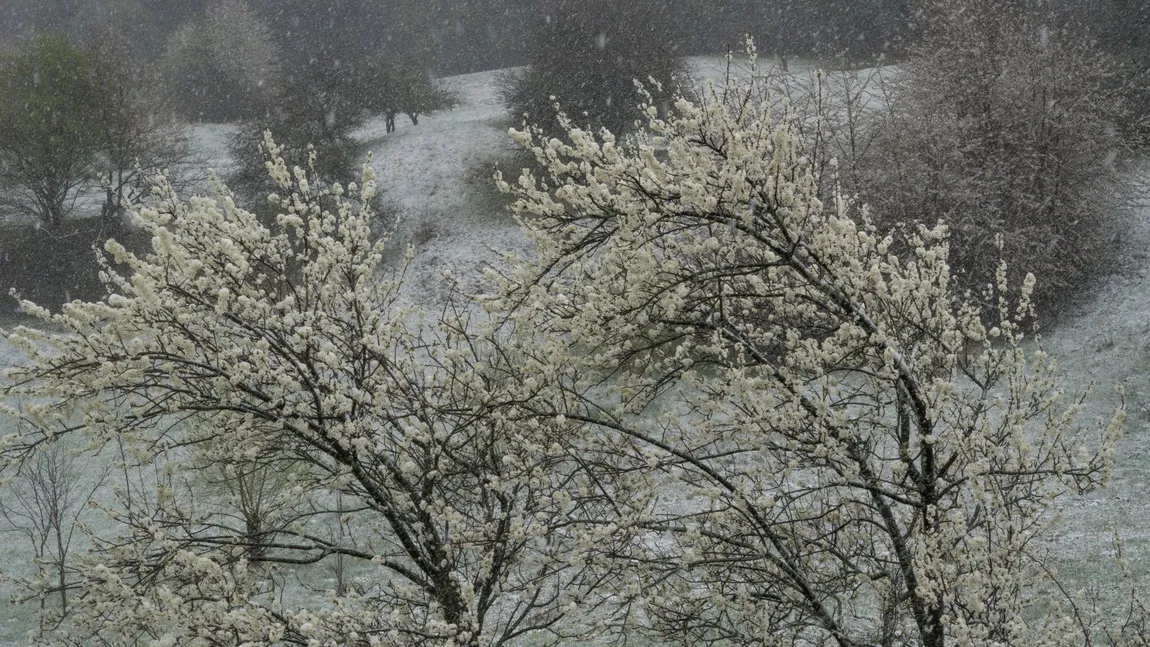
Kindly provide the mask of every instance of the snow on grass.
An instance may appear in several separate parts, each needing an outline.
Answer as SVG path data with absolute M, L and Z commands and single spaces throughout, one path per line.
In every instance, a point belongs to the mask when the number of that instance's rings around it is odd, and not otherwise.
M 446 78 L 445 85 L 458 96 L 461 105 L 453 111 L 422 117 L 416 127 L 402 114 L 397 118 L 397 131 L 386 135 L 382 118 L 370 123 L 356 134 L 367 142 L 384 202 L 398 210 L 397 242 L 416 247 L 409 286 L 424 299 L 442 294 L 442 272 L 448 270 L 462 279 L 464 289 L 477 289 L 480 270 L 498 258 L 493 250 L 523 249 L 526 241 L 515 222 L 505 210 L 505 202 L 493 196 L 495 161 L 508 160 L 517 152 L 506 132 L 513 122 L 508 118 L 497 95 L 495 71 Z M 517 176 L 518 170 L 503 166 L 504 173 Z
M 202 123 L 188 125 L 186 132 L 191 149 L 207 170 L 214 171 L 219 177 L 224 177 L 232 170 L 233 162 L 230 153 L 231 141 L 239 130 L 238 126 L 230 124 L 218 124 Z M 206 185 L 198 189 L 204 192 L 210 191 L 210 186 Z
M 1113 569 L 1114 535 L 1123 536 L 1128 563 L 1134 574 L 1145 583 L 1150 573 L 1150 499 L 1145 495 L 1150 481 L 1150 290 L 1146 285 L 1150 272 L 1150 205 L 1145 203 L 1138 209 L 1122 244 L 1116 244 L 1113 258 L 1107 259 L 1119 269 L 1100 283 L 1088 299 L 1072 307 L 1041 337 L 1045 350 L 1059 361 L 1068 392 L 1090 388 L 1094 391 L 1080 419 L 1087 421 L 1110 414 L 1120 400 L 1116 387 L 1124 388 L 1128 415 L 1125 432 L 1117 450 L 1111 485 L 1088 496 L 1066 499 L 1055 551 L 1065 573 L 1085 586 Z M 1150 183 L 1150 170 L 1142 169 L 1137 174 Z

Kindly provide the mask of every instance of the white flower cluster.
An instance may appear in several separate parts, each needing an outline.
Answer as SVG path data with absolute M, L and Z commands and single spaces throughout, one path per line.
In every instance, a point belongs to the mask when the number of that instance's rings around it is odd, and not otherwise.
M 554 440 L 574 424 L 521 409 L 538 386 L 520 379 L 512 345 L 496 345 L 496 332 L 468 322 L 466 308 L 448 309 L 434 322 L 398 300 L 403 272 L 383 268 L 386 240 L 371 239 L 375 181 L 368 163 L 358 184 L 326 187 L 307 169 L 288 169 L 268 136 L 269 172 L 281 190 L 269 200 L 277 211 L 274 228 L 240 207 L 222 185 L 211 198 L 179 199 L 163 177 L 135 216 L 153 243 L 145 256 L 111 242 L 104 277 L 110 296 L 98 303 L 71 303 L 55 316 L 26 303 L 59 333 L 21 326 L 8 337 L 28 355 L 26 363 L 7 372 L 11 391 L 31 404 L 22 412 L 36 432 L 6 441 L 15 456 L 48 434 L 82 427 L 94 440 L 122 445 L 125 473 L 154 474 L 118 488 L 119 501 L 107 510 L 121 529 L 118 537 L 97 537 L 98 550 L 81 566 L 83 598 L 70 619 L 70 635 L 97 635 L 112 643 L 273 645 L 489 644 L 555 624 L 574 600 L 585 600 L 591 581 L 583 552 L 563 525 L 601 495 L 571 475 L 574 462 Z M 299 565 L 353 561 L 354 578 L 325 604 L 289 603 L 306 593 L 285 590 L 280 565 Z

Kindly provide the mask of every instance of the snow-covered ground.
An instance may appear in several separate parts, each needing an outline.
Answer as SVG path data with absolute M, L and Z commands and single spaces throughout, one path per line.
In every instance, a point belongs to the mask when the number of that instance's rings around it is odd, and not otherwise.
M 506 134 L 513 122 L 505 113 L 498 98 L 495 71 L 448 78 L 444 80 L 460 99 L 460 107 L 450 112 L 422 117 L 417 127 L 401 115 L 394 133 L 386 134 L 382 120 L 370 123 L 357 133 L 368 145 L 386 205 L 398 212 L 397 243 L 414 245 L 415 255 L 408 282 L 415 296 L 433 300 L 442 293 L 441 272 L 450 268 L 467 289 L 479 286 L 478 270 L 497 259 L 495 251 L 522 248 L 526 242 L 490 179 L 498 162 L 506 176 L 516 176 L 514 145 Z M 1150 500 L 1144 495 L 1150 480 L 1150 352 L 1150 254 L 1138 251 L 1150 249 L 1150 204 L 1141 209 L 1126 242 L 1122 272 L 1105 280 L 1092 296 L 1045 333 L 1043 343 L 1050 354 L 1060 360 L 1070 390 L 1094 384 L 1095 394 L 1083 418 L 1105 414 L 1118 400 L 1114 386 L 1123 384 L 1131 416 L 1117 458 L 1112 488 L 1069 502 L 1054 551 L 1066 572 L 1083 585 L 1108 565 L 1114 532 L 1124 535 L 1134 571 L 1147 580 L 1150 558 Z M 211 169 L 225 174 L 230 164 L 226 148 L 233 126 L 204 124 L 191 127 L 192 141 Z M 0 644 L 24 643 L 22 636 L 31 626 L 28 609 L 6 606 L 0 609 Z M 699 78 L 721 79 L 726 72 L 725 60 L 711 56 L 691 61 Z M 30 559 L 17 538 L 0 534 L 8 565 Z M 9 346 L 0 343 L 0 364 L 10 364 L 19 358 Z M 792 72 L 805 67 L 792 63 Z
M 497 161 L 505 174 L 518 175 L 518 169 L 507 167 L 517 149 L 506 133 L 512 124 L 501 104 L 496 89 L 496 72 L 484 72 L 448 78 L 445 84 L 459 97 L 460 106 L 453 111 L 421 117 L 418 127 L 400 115 L 395 133 L 386 135 L 382 119 L 368 124 L 359 134 L 367 141 L 385 203 L 398 210 L 397 243 L 413 243 L 416 253 L 411 270 L 411 286 L 424 295 L 435 295 L 442 289 L 441 272 L 449 269 L 462 280 L 465 288 L 477 287 L 475 280 L 483 267 L 495 260 L 494 251 L 521 247 L 526 242 L 513 218 L 506 212 L 503 201 L 495 194 L 493 176 Z
M 1136 212 L 1130 229 L 1111 260 L 1120 270 L 1103 280 L 1087 299 L 1071 307 L 1041 338 L 1045 350 L 1060 363 L 1066 385 L 1070 390 L 1092 388 L 1093 394 L 1083 412 L 1082 420 L 1109 415 L 1121 400 L 1117 388 L 1123 388 L 1128 412 L 1125 434 L 1118 448 L 1110 487 L 1080 498 L 1066 500 L 1056 551 L 1065 571 L 1083 584 L 1099 581 L 1103 572 L 1112 571 L 1116 534 L 1122 536 L 1128 565 L 1145 586 L 1150 586 L 1150 499 L 1146 494 L 1150 481 L 1150 283 L 1150 202 L 1144 202 Z M 1150 181 L 1150 169 L 1137 172 L 1144 181 Z

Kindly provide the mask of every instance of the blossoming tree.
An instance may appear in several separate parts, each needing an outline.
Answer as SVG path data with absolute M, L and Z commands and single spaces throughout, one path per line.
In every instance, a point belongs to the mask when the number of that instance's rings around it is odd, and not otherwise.
M 494 276 L 503 286 L 489 307 L 535 329 L 534 372 L 556 376 L 531 405 L 542 414 L 584 423 L 571 439 L 585 456 L 613 457 L 634 490 L 615 492 L 615 526 L 645 538 L 610 557 L 627 561 L 632 576 L 626 630 L 646 629 L 684 644 L 875 645 L 1081 645 L 1094 621 L 1059 610 L 1067 603 L 1044 595 L 1048 581 L 1039 546 L 1060 496 L 1092 489 L 1106 480 L 1124 412 L 1094 426 L 1075 423 L 1082 399 L 1063 394 L 1052 362 L 1027 336 L 1033 276 L 1014 290 L 1016 302 L 1001 301 L 991 322 L 952 288 L 945 226 L 913 232 L 900 246 L 870 225 L 866 211 L 843 196 L 825 205 L 788 119 L 772 120 L 777 104 L 748 90 L 754 85 L 730 80 L 690 101 L 681 99 L 668 119 L 646 106 L 648 135 L 623 141 L 568 126 L 565 142 L 531 131 L 511 133 L 534 155 L 539 171 L 525 170 L 515 184 L 501 180 L 537 249 L 535 257 L 512 259 L 513 269 Z M 997 288 L 1007 294 L 1004 265 Z
M 288 170 L 269 137 L 269 170 L 279 187 L 277 228 L 270 231 L 219 187 L 214 197 L 181 201 L 162 179 L 152 200 L 135 214 L 153 238 L 152 252 L 139 257 L 110 242 L 105 279 L 110 295 L 99 303 L 72 302 L 55 316 L 24 303 L 59 332 L 20 327 L 8 338 L 27 353 L 27 363 L 9 370 L 10 391 L 29 403 L 21 414 L 37 431 L 7 439 L 9 457 L 66 434 L 86 432 L 96 445 L 123 444 L 125 462 L 156 476 L 125 479 L 120 502 L 107 504 L 119 532 L 97 536 L 100 549 L 81 569 L 81 593 L 61 641 L 98 637 L 113 644 L 252 645 L 501 644 L 533 631 L 562 636 L 572 601 L 588 604 L 590 562 L 563 526 L 598 504 L 554 437 L 566 426 L 523 409 L 534 387 L 518 373 L 512 345 L 501 345 L 461 308 L 446 307 L 434 318 L 404 304 L 401 272 L 384 268 L 386 241 L 369 236 L 374 179 L 367 165 L 360 185 L 323 185 L 302 169 Z M 329 593 L 301 590 L 283 570 L 336 559 L 347 565 L 349 576 Z M 221 465 L 213 474 L 235 475 L 241 513 L 209 501 L 193 471 Z M 274 492 L 251 480 L 275 473 Z

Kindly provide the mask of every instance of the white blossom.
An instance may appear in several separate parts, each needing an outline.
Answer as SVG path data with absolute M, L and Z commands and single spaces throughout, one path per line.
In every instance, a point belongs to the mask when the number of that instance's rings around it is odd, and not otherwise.
M 1033 276 L 988 325 L 952 288 L 945 226 L 919 230 L 899 242 L 872 227 L 866 212 L 841 194 L 824 204 L 795 125 L 749 83 L 732 80 L 679 103 L 666 120 L 649 111 L 648 133 L 610 147 L 573 128 L 564 142 L 531 130 L 511 134 L 533 154 L 541 170 L 498 185 L 509 193 L 537 255 L 491 277 L 503 288 L 487 305 L 534 331 L 535 356 L 565 389 L 561 399 L 536 400 L 532 406 L 584 423 L 570 440 L 591 464 L 611 465 L 626 474 L 599 531 L 626 527 L 644 540 L 604 550 L 605 560 L 622 560 L 639 585 L 625 599 L 645 611 L 627 616 L 622 631 L 651 630 L 682 644 L 1071 645 L 1088 640 L 1092 620 L 1065 621 L 1063 602 L 1041 595 L 1048 577 L 1036 550 L 1060 498 L 1105 483 L 1125 412 L 1092 426 L 1077 424 L 1075 399 L 1063 394 L 1051 359 L 1025 334 Z M 1003 265 L 996 294 L 1011 294 Z

